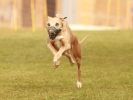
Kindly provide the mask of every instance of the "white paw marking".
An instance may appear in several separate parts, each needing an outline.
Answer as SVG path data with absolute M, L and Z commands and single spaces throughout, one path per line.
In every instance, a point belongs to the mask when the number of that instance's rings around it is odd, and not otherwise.
M 60 61 L 58 61 L 55 63 L 57 67 L 58 66 L 60 65 Z
M 77 88 L 81 88 L 82 87 L 82 83 L 80 81 L 77 81 L 76 85 L 77 83 Z
M 54 58 L 53 62 L 56 63 L 57 61 L 58 60 Z
M 76 64 L 75 60 L 73 59 L 71 59 L 72 63 L 75 64 Z

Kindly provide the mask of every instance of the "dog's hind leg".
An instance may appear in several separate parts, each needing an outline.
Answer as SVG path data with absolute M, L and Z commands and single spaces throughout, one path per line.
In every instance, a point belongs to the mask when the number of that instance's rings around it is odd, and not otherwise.
M 76 83 L 78 88 L 81 88 L 82 87 L 81 78 L 81 68 L 80 70 L 81 63 L 81 59 L 77 58 L 76 59 L 77 66 L 78 68 L 78 72 L 77 70 L 78 74 L 78 78 L 77 83 Z
M 75 64 L 76 63 L 74 58 L 71 52 L 72 51 L 67 51 L 69 52 L 65 52 L 64 55 L 68 58 L 70 63 L 73 64 Z
M 76 83 L 78 88 L 81 88 L 82 87 L 81 78 L 81 51 L 79 47 L 78 49 L 74 49 L 73 52 L 74 57 L 77 65 L 77 70 L 78 78 L 77 83 Z
M 82 87 L 81 78 L 81 67 L 80 69 L 81 65 L 81 50 L 80 45 L 76 37 L 75 39 L 72 46 L 72 53 L 75 59 L 77 66 L 77 70 L 78 78 L 77 83 L 76 83 L 78 88 L 81 88 Z

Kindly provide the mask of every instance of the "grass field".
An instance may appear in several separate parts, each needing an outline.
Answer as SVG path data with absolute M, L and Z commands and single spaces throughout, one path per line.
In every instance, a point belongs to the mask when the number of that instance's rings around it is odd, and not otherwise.
M 33 33 L 29 31 L 22 31 L 14 32 L 5 30 L 0 32 L 0 100 L 133 100 L 133 31 L 114 31 L 92 32 L 77 32 L 77 35 L 80 41 L 86 34 L 90 34 L 88 38 L 82 45 L 82 53 L 83 57 L 82 66 L 82 74 L 83 88 L 79 89 L 76 88 L 76 82 L 77 76 L 76 78 L 77 73 L 76 66 L 71 66 L 67 59 L 64 56 L 61 60 L 61 66 L 55 70 L 52 66 L 52 54 L 46 46 L 46 36 L 47 32 L 39 31 Z

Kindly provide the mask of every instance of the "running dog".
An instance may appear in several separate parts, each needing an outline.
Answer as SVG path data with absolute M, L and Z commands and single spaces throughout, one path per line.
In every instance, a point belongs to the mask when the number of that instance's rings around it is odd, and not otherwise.
M 48 19 L 47 21 L 46 28 L 48 33 L 49 39 L 48 37 L 47 45 L 50 50 L 53 54 L 54 58 L 53 56 L 53 63 L 55 68 L 59 66 L 60 62 L 61 61 L 59 61 L 63 54 L 64 55 L 69 59 L 69 60 L 72 64 L 76 64 L 77 65 L 78 73 L 78 78 L 77 83 L 76 83 L 78 88 L 81 88 L 82 87 L 81 78 L 81 68 L 80 70 L 81 62 L 81 51 L 80 44 L 77 38 L 72 32 L 70 28 L 67 23 L 66 18 L 68 17 L 63 17 L 59 15 L 54 16 L 56 17 L 49 17 L 48 15 Z

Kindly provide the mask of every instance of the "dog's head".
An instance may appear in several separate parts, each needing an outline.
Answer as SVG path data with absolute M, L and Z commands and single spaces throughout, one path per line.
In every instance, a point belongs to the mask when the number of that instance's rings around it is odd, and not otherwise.
M 66 17 L 62 17 L 58 15 L 55 16 L 57 17 L 49 17 L 48 15 L 48 20 L 46 26 L 46 28 L 48 32 L 49 38 L 53 40 L 57 37 L 55 36 L 58 36 L 61 32 L 63 28 L 63 25 L 64 19 L 68 18 Z

